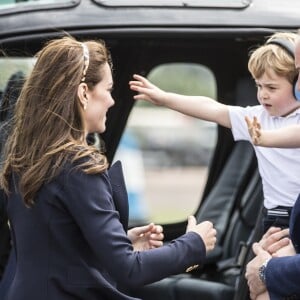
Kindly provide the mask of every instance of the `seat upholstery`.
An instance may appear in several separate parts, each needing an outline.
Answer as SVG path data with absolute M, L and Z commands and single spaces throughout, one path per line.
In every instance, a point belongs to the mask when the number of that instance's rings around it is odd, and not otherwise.
M 209 263 L 217 262 L 220 258 L 224 259 L 226 258 L 225 253 L 227 253 L 226 249 L 223 249 L 224 241 L 234 212 L 239 205 L 241 199 L 249 180 L 256 168 L 256 158 L 252 147 L 248 142 L 240 141 L 235 144 L 234 148 L 223 169 L 222 173 L 219 177 L 213 189 L 205 200 L 205 201 L 196 217 L 198 222 L 206 220 L 212 221 L 218 233 L 217 236 L 217 244 L 214 250 L 209 254 L 207 259 Z
M 252 147 L 249 143 L 242 142 L 238 142 L 215 186 L 216 191 L 212 191 L 210 202 L 213 207 L 206 206 L 208 219 L 214 218 L 215 224 L 222 232 L 222 242 L 218 242 L 218 256 L 208 256 L 207 264 L 212 266 L 198 272 L 187 273 L 174 276 L 139 289 L 134 291 L 134 295 L 146 300 L 150 299 L 163 300 L 194 300 L 196 296 L 200 299 L 213 300 L 232 300 L 234 296 L 237 280 L 241 273 L 241 267 L 239 264 L 240 254 L 237 250 L 246 243 L 255 225 L 257 213 L 260 209 L 263 200 L 261 180 L 257 167 Z M 206 214 L 202 212 L 200 217 L 205 218 Z M 225 230 L 221 225 L 229 227 Z M 214 215 L 209 211 L 214 210 Z M 223 213 L 226 216 L 219 216 Z M 244 186 L 241 191 L 240 186 Z M 227 212 L 231 209 L 231 213 Z

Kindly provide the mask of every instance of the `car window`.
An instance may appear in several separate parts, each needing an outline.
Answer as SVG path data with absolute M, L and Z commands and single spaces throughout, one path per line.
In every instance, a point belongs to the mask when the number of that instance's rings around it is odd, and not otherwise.
M 1 0 L 0 7 L 2 6 L 9 5 L 22 5 L 27 4 L 36 5 L 58 3 L 69 3 L 72 1 L 68 0 Z
M 0 13 L 9 12 L 16 12 L 24 10 L 32 10 L 44 8 L 46 9 L 48 8 L 61 7 L 68 6 L 72 6 L 78 3 L 81 0 L 1 0 L 0 3 Z
M 31 57 L 2 57 L 0 60 L 0 90 L 3 92 L 10 78 L 15 74 L 19 72 L 21 72 L 25 75 L 29 73 L 33 67 L 34 63 L 36 59 Z
M 123 162 L 129 197 L 129 207 L 131 224 L 149 220 L 159 223 L 170 223 L 184 220 L 189 214 L 193 214 L 198 207 L 207 178 L 208 167 L 216 142 L 217 127 L 214 123 L 202 121 L 165 108 L 155 106 L 143 101 L 137 101 L 130 115 L 125 132 L 115 156 L 115 160 L 119 159 Z M 205 67 L 200 65 L 187 63 L 173 63 L 157 66 L 148 75 L 149 80 L 165 90 L 190 95 L 204 95 L 216 98 L 216 83 L 213 73 Z

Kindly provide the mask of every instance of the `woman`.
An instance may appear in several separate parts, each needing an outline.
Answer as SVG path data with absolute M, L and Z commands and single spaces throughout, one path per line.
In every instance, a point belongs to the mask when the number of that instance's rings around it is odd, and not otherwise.
M 187 233 L 165 246 L 152 249 L 151 242 L 138 232 L 126 235 L 126 224 L 120 222 L 121 217 L 115 207 L 114 183 L 108 169 L 108 163 L 105 155 L 86 143 L 86 137 L 88 133 L 105 131 L 106 112 L 114 103 L 111 93 L 113 85 L 110 56 L 103 42 L 89 41 L 81 43 L 70 37 L 50 41 L 38 54 L 36 63 L 31 74 L 25 82 L 16 106 L 16 112 L 13 130 L 5 149 L 5 163 L 0 176 L 1 188 L 5 191 L 8 205 L 8 215 L 11 226 L 13 243 L 17 258 L 16 272 L 7 296 L 7 300 L 24 299 L 88 299 L 134 299 L 124 293 L 123 287 L 131 288 L 156 281 L 172 274 L 180 273 L 192 265 L 202 264 L 205 258 L 206 252 L 212 250 L 216 241 L 216 232 L 211 223 L 207 221 L 197 225 L 194 217 L 189 217 L 187 229 Z M 140 240 L 149 246 L 134 248 L 132 242 L 136 243 Z

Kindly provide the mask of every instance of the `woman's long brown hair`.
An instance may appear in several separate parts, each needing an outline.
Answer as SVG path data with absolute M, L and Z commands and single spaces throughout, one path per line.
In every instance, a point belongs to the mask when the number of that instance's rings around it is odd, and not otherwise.
M 78 86 L 82 80 L 84 67 L 83 47 L 80 43 L 71 37 L 65 37 L 50 41 L 37 55 L 37 61 L 31 73 L 23 87 L 16 105 L 12 132 L 5 146 L 3 167 L 0 174 L 0 185 L 8 195 L 9 191 L 9 183 L 12 173 L 17 174 L 20 179 L 20 191 L 27 206 L 33 206 L 36 194 L 43 184 L 57 176 L 62 166 L 66 160 L 76 160 L 86 157 L 84 164 L 80 165 L 85 173 L 93 174 L 102 172 L 107 169 L 108 164 L 105 155 L 99 152 L 96 148 L 85 143 L 85 136 L 81 105 L 77 95 Z M 89 89 L 93 89 L 96 84 L 102 80 L 102 66 L 106 63 L 111 64 L 110 55 L 102 41 L 86 41 L 85 45 L 89 48 L 89 65 L 86 75 L 85 81 Z

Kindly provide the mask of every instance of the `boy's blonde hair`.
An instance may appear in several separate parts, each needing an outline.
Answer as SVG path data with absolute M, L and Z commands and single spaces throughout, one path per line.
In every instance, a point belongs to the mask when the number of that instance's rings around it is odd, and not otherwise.
M 298 74 L 295 65 L 294 59 L 289 52 L 280 46 L 275 44 L 271 44 L 270 42 L 275 39 L 286 40 L 291 42 L 294 46 L 298 37 L 299 37 L 297 33 L 289 32 L 277 32 L 268 39 L 265 44 L 256 49 L 250 53 L 250 58 L 248 62 L 248 68 L 251 74 L 254 79 L 258 79 L 262 77 L 264 73 L 268 73 L 272 69 L 278 76 L 286 77 L 289 82 L 293 84 L 294 80 Z

